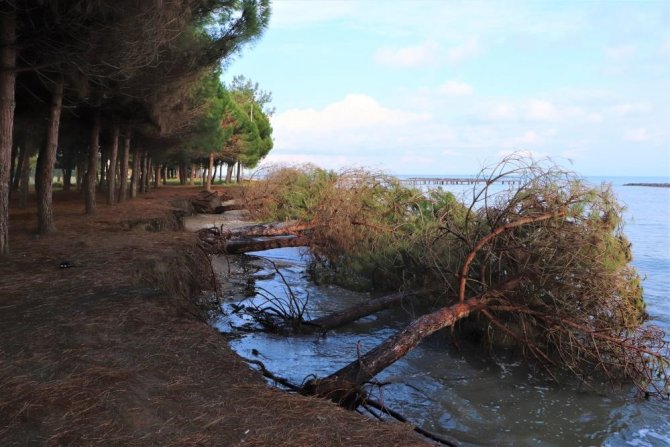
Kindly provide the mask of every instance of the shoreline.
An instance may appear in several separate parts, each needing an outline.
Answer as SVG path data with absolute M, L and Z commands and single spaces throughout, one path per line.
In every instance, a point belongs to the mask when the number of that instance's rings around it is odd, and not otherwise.
M 289 394 L 271 387 L 229 348 L 225 337 L 202 320 L 202 307 L 193 301 L 193 295 L 211 280 L 211 272 L 201 251 L 196 248 L 194 233 L 175 230 L 175 209 L 167 202 L 194 196 L 199 189 L 187 187 L 164 187 L 114 207 L 101 206 L 96 216 L 83 216 L 80 197 L 75 193 L 56 193 L 57 234 L 38 237 L 31 234 L 36 222 L 34 204 L 27 210 L 11 209 L 11 256 L 0 260 L 0 322 L 2 329 L 0 340 L 0 422 L 0 438 L 4 445 L 63 444 L 304 446 L 395 446 L 428 445 L 404 424 L 377 422 L 322 400 Z M 59 269 L 60 261 L 71 260 L 74 268 Z

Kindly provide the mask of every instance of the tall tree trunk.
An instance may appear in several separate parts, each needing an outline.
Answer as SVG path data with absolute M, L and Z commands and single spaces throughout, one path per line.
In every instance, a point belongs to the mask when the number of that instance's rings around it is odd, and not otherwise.
M 131 131 L 127 130 L 124 135 L 124 142 L 123 151 L 120 163 L 119 184 L 119 202 L 123 202 L 127 200 L 128 176 L 128 167 L 130 147 L 130 132 Z
M 143 193 L 147 193 L 149 191 L 149 187 L 151 179 L 152 169 L 152 162 L 151 158 L 147 152 L 147 154 L 145 160 L 145 169 L 144 182 L 142 186 L 142 191 Z
M 16 186 L 18 182 L 18 178 L 17 178 L 20 168 L 16 161 L 18 154 L 19 148 L 16 144 L 12 144 L 10 159 L 10 163 L 9 180 L 10 186 L 9 193 L 11 198 L 12 191 L 16 189 Z
M 238 185 L 241 181 L 241 162 L 238 161 L 237 166 L 236 183 L 238 183 Z
M 86 159 L 81 156 L 77 158 L 76 176 L 76 180 L 77 190 L 80 193 L 84 191 L 85 176 L 86 164 Z
M 19 191 L 19 208 L 24 209 L 28 206 L 30 174 L 30 159 L 35 150 L 32 133 L 28 133 L 26 136 L 22 153 L 23 162 L 21 164 L 21 172 L 18 193 Z
M 171 177 L 172 171 L 172 170 L 167 168 L 167 165 L 163 165 L 162 170 L 161 176 L 163 185 L 167 185 L 167 180 L 170 175 Z
M 19 190 L 23 173 L 23 166 L 29 158 L 26 157 L 28 150 L 25 143 L 20 148 L 17 165 L 16 165 L 13 183 L 11 187 L 12 190 Z M 30 135 L 30 132 L 26 133 Z
M 154 188 L 160 188 L 161 186 L 162 180 L 161 182 L 162 167 L 159 163 L 153 168 L 154 174 Z
M 106 188 L 106 179 L 108 160 L 108 151 L 106 147 L 101 147 L 100 152 L 100 160 L 99 158 L 100 166 L 98 180 L 98 189 L 102 191 Z
M 225 165 L 227 166 L 227 169 L 225 181 L 226 184 L 230 184 L 232 182 L 232 178 L 234 169 L 234 164 L 227 163 L 229 164 Z
M 140 164 L 139 168 L 140 168 L 138 180 L 139 180 L 137 191 L 139 193 L 143 193 L 144 189 L 145 179 L 147 175 L 146 169 L 148 156 L 146 152 L 143 152 L 140 160 Z
M 189 185 L 193 186 L 195 182 L 195 179 L 197 175 L 197 169 L 196 164 L 192 164 L 191 169 L 189 183 Z
M 90 137 L 88 156 L 88 167 L 86 175 L 85 188 L 85 214 L 92 215 L 96 213 L 96 176 L 98 160 L 100 125 L 100 111 L 96 109 Z
M 207 192 L 212 190 L 212 177 L 214 162 L 214 154 L 210 152 L 209 157 L 209 162 L 207 171 L 206 182 L 206 188 Z
M 68 167 L 63 168 L 63 192 L 67 192 L 71 190 L 71 185 L 72 167 L 70 166 L 66 166 Z
M 133 166 L 131 175 L 130 186 L 130 198 L 136 198 L 138 193 L 139 182 L 141 175 L 141 171 L 142 159 L 141 151 L 136 147 L 133 152 Z
M 107 176 L 107 203 L 112 206 L 116 201 L 116 170 L 119 141 L 120 129 L 118 123 L 113 125 L 112 140 L 109 152 L 109 166 Z
M 54 222 L 53 211 L 53 191 L 52 187 L 53 179 L 53 173 L 58 145 L 60 119 L 62 107 L 63 93 L 63 80 L 57 80 L 53 87 L 52 94 L 52 103 L 50 107 L 48 122 L 46 139 L 40 151 L 37 162 L 35 181 L 37 197 L 38 227 L 39 234 L 47 234 L 56 231 Z
M 215 161 L 213 166 L 212 183 L 213 185 L 216 181 L 216 178 L 219 164 L 218 161 Z
M 180 186 L 181 185 L 185 185 L 187 180 L 187 168 L 186 163 L 183 162 L 179 164 L 179 166 L 178 173 Z
M 9 203 L 10 159 L 13 142 L 13 132 L 15 101 L 15 88 L 16 74 L 15 70 L 16 60 L 16 14 L 10 7 L 8 12 L 2 6 L 2 14 L 0 14 L 0 256 L 8 255 L 9 251 Z

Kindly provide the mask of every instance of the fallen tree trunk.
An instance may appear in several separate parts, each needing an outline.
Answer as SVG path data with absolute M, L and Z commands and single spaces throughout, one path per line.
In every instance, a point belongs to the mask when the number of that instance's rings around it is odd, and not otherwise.
M 391 294 L 376 298 L 341 311 L 335 312 L 325 316 L 306 322 L 308 326 L 315 326 L 323 330 L 330 330 L 352 322 L 371 314 L 398 304 L 405 298 L 416 296 L 420 292 L 408 293 L 398 292 Z
M 301 390 L 302 394 L 328 398 L 346 408 L 352 409 L 358 406 L 361 395 L 360 386 L 367 382 L 380 372 L 404 356 L 415 347 L 426 337 L 443 328 L 451 326 L 457 321 L 484 307 L 486 303 L 484 297 L 480 296 L 466 300 L 425 315 L 415 320 L 403 330 L 389 338 L 372 350 L 326 378 L 308 381 Z
M 404 356 L 425 338 L 441 329 L 449 327 L 474 312 L 485 308 L 489 299 L 514 289 L 520 282 L 520 278 L 516 277 L 506 281 L 495 289 L 422 316 L 412 322 L 403 330 L 392 336 L 370 351 L 326 378 L 309 380 L 301 389 L 302 394 L 328 398 L 346 408 L 352 409 L 357 406 L 365 395 L 359 388 L 379 373 Z
M 219 253 L 234 254 L 240 254 L 257 251 L 288 247 L 304 247 L 309 246 L 309 239 L 302 237 L 277 237 L 277 238 L 257 240 L 255 239 L 232 239 L 227 241 L 223 247 L 223 251 L 218 251 Z

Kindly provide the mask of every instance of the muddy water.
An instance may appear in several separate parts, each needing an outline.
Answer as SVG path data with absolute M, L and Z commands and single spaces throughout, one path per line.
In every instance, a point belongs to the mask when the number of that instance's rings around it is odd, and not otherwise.
M 493 359 L 476 351 L 457 352 L 443 336 L 437 335 L 426 341 L 406 357 L 382 373 L 377 379 L 392 383 L 373 395 L 424 428 L 455 438 L 465 445 L 578 446 L 605 445 L 670 446 L 670 403 L 666 401 L 635 401 L 629 392 L 599 394 L 570 385 L 560 386 L 536 379 L 522 363 L 501 356 Z M 324 376 L 355 359 L 357 350 L 366 351 L 402 327 L 412 318 L 412 308 L 406 308 L 369 317 L 326 335 L 282 335 L 253 332 L 241 332 L 230 344 L 243 357 L 260 359 L 274 373 L 300 383 L 311 375 Z M 266 305 L 276 297 L 286 297 L 286 287 L 269 260 L 276 264 L 296 296 L 309 297 L 306 310 L 311 318 L 370 298 L 364 294 L 353 293 L 333 286 L 319 286 L 311 283 L 305 273 L 306 262 L 300 249 L 278 249 L 241 257 L 244 263 L 219 268 L 228 272 L 226 295 L 238 301 L 247 298 L 246 304 Z M 668 291 L 670 278 L 670 217 L 670 191 L 626 189 L 620 193 L 629 206 L 626 231 L 633 243 L 636 266 L 645 277 L 645 294 L 652 319 L 667 331 L 670 327 Z M 217 323 L 218 329 L 228 332 L 253 322 L 234 313 L 233 306 L 224 305 L 225 314 Z

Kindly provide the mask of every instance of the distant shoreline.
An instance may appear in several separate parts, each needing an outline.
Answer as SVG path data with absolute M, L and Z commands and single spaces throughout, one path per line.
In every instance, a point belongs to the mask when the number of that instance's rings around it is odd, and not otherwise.
M 670 183 L 626 183 L 622 186 L 636 186 L 653 187 L 666 188 L 670 188 Z

